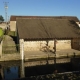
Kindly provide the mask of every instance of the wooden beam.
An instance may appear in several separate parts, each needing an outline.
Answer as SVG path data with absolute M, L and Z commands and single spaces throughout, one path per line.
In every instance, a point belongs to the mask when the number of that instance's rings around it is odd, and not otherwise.
M 54 50 L 55 58 L 54 59 L 55 69 L 56 71 L 56 39 L 54 39 Z

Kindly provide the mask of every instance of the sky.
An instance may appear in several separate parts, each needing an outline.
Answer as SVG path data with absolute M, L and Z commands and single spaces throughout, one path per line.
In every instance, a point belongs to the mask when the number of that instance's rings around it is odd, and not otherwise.
M 7 15 L 8 19 L 11 15 L 17 15 L 21 16 L 19 15 L 24 16 L 76 16 L 80 21 L 80 0 L 0 0 L 0 16 L 1 14 L 4 18 L 5 20 L 5 13 L 4 2 L 9 2 L 7 3 L 8 7 L 7 11 Z

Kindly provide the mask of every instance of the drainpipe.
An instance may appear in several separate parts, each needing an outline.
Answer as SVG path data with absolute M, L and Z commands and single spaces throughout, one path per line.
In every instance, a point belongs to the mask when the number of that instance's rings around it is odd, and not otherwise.
M 55 68 L 56 70 L 56 39 L 54 39 L 54 52 L 55 56 L 54 60 Z

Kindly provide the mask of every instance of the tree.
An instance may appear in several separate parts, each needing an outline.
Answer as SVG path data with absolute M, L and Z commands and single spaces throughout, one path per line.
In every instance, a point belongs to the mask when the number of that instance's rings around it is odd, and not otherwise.
M 4 20 L 3 16 L 1 14 L 0 16 L 0 22 L 3 22 Z

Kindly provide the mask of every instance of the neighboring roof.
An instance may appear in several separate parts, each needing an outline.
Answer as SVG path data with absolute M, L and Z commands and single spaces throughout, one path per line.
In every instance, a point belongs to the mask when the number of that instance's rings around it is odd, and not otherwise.
M 25 19 L 27 18 L 22 19 L 18 18 L 17 20 L 17 24 L 16 24 L 18 32 L 19 38 L 22 39 L 28 39 L 26 40 L 35 39 L 40 39 L 38 40 L 43 39 L 55 39 L 53 38 L 59 39 L 63 39 L 68 38 L 66 39 L 73 38 L 80 38 L 79 29 L 78 25 L 75 23 L 75 21 L 63 19 L 55 19 L 55 20 L 50 18 L 48 19 Z
M 59 19 L 63 19 L 74 20 L 75 22 L 79 22 L 78 18 L 75 16 L 11 16 L 10 19 L 10 21 L 16 21 L 16 18 L 48 18 Z

